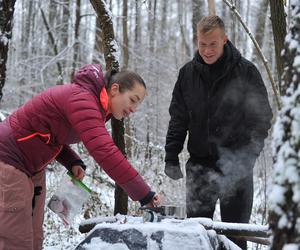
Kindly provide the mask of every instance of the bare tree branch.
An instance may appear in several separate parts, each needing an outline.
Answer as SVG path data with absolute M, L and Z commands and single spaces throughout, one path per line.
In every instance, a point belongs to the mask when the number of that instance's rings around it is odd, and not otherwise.
M 42 16 L 43 21 L 45 26 L 48 33 L 49 38 L 52 46 L 53 48 L 54 55 L 57 56 L 59 54 L 58 51 L 57 44 L 56 44 L 54 36 L 51 30 L 48 22 L 44 12 L 42 8 L 40 8 L 40 9 Z M 58 61 L 56 63 L 59 74 L 60 75 L 59 80 L 59 84 L 62 84 L 63 80 L 62 67 Z

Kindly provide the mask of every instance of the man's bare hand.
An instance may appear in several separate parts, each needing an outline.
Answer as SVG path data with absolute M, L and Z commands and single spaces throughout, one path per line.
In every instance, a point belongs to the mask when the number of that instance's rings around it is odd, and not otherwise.
M 151 202 L 150 202 L 145 206 L 148 207 L 158 207 L 156 206 L 160 205 L 161 201 L 161 196 L 158 194 L 157 194 L 152 198 Z

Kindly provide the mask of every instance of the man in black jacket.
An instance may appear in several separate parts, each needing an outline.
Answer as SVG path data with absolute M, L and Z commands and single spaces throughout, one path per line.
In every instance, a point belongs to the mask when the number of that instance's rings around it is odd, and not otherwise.
M 185 139 L 188 131 L 188 149 L 190 157 L 186 165 L 187 197 L 187 217 L 213 217 L 217 200 L 220 199 L 220 206 L 222 221 L 244 223 L 248 223 L 251 215 L 253 196 L 253 166 L 262 149 L 271 124 L 272 112 L 268 100 L 267 92 L 260 74 L 254 64 L 242 57 L 240 53 L 228 39 L 226 35 L 223 21 L 217 16 L 209 16 L 203 18 L 198 24 L 197 28 L 198 36 L 198 50 L 194 58 L 180 69 L 178 79 L 175 85 L 169 110 L 171 116 L 166 141 L 165 173 L 171 178 L 176 180 L 183 177 L 179 163 L 178 154 L 182 151 Z M 246 249 L 246 242 L 234 240 L 242 249 Z

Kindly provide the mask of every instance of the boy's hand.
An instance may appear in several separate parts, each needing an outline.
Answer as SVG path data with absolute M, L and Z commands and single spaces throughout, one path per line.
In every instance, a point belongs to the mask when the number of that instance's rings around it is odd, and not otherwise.
M 160 205 L 161 202 L 161 198 L 159 194 L 155 194 L 152 199 L 151 202 L 150 202 L 145 206 L 148 207 L 158 207 L 156 206 Z
M 73 166 L 72 167 L 72 174 L 73 174 L 75 179 L 80 180 L 82 180 L 84 178 L 85 174 L 85 170 L 79 165 L 75 165 Z
M 164 171 L 166 175 L 170 178 L 174 180 L 179 180 L 177 179 L 183 178 L 183 175 L 181 171 L 179 163 L 173 162 L 166 162 L 165 169 Z

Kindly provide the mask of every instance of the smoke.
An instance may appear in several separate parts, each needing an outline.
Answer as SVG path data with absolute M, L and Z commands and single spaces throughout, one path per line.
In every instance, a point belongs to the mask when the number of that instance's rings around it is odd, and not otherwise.
M 242 190 L 253 187 L 248 184 L 252 180 L 253 172 L 253 167 L 255 163 L 256 156 L 250 153 L 246 147 L 236 150 L 231 150 L 224 148 L 218 148 L 220 158 L 217 162 L 213 162 L 202 164 L 188 162 L 187 167 L 187 211 L 190 217 L 208 217 L 212 218 L 217 200 L 220 199 L 223 205 L 228 205 L 226 203 L 233 199 L 230 198 L 243 194 Z M 242 196 L 238 198 L 244 200 Z

